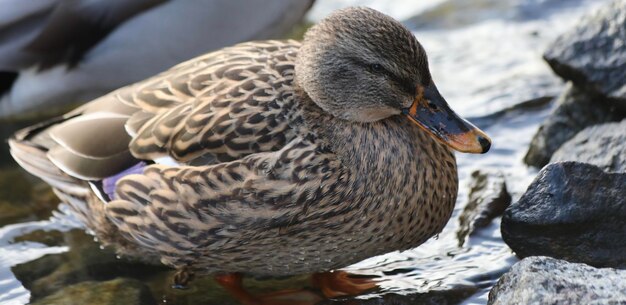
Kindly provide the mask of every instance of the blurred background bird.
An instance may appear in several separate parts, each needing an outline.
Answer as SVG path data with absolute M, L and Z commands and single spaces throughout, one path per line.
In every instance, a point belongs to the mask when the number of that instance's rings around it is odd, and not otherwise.
M 162 71 L 180 62 L 206 52 L 243 41 L 282 37 L 298 24 L 315 0 L 273 0 L 263 1 L 241 0 L 132 0 L 41 0 L 33 1 L 11 0 L 0 0 L 0 100 L 0 119 L 29 114 L 60 112 L 70 106 L 82 103 L 120 87 L 138 81 Z

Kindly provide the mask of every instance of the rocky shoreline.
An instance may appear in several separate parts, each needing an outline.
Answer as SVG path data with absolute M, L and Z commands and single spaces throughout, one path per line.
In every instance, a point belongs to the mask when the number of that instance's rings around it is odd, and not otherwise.
M 524 160 L 529 166 L 543 167 L 522 197 L 505 210 L 501 224 L 502 238 L 522 260 L 511 268 L 490 291 L 489 304 L 626 304 L 626 230 L 626 0 L 615 0 L 609 5 L 582 20 L 574 29 L 558 38 L 544 54 L 544 58 L 556 73 L 568 83 L 558 100 L 556 108 L 540 128 L 533 140 Z

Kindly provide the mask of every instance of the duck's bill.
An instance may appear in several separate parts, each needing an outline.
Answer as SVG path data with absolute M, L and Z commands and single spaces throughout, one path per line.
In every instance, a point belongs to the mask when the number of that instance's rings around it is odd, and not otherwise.
M 461 118 L 451 109 L 438 91 L 435 85 L 431 83 L 431 85 L 424 87 L 418 86 L 418 96 L 410 108 L 403 109 L 403 114 L 407 115 L 408 118 L 441 142 L 458 151 L 469 153 L 485 153 L 490 149 L 491 141 L 489 137 L 482 131 L 469 122 Z

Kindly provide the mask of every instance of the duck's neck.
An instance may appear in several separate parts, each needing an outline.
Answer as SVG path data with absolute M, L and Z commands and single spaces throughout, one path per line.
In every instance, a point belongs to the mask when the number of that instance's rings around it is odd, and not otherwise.
M 396 183 L 390 179 L 410 180 L 417 175 L 436 171 L 456 180 L 456 165 L 454 156 L 448 148 L 439 143 L 405 118 L 398 116 L 372 123 L 362 123 L 352 122 L 340 119 L 324 111 L 311 100 L 303 91 L 299 90 L 297 94 L 300 102 L 304 124 L 321 143 L 336 154 L 343 164 L 347 166 L 362 178 L 387 179 L 391 183 Z

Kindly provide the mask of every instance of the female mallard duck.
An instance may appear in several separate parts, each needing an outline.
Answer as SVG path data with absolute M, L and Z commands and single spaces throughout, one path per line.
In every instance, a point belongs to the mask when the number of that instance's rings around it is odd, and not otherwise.
M 181 270 L 215 274 L 234 273 L 276 276 L 326 271 L 343 267 L 375 255 L 416 247 L 443 229 L 452 212 L 457 192 L 456 163 L 451 148 L 464 152 L 485 153 L 490 147 L 488 136 L 450 110 L 431 79 L 425 51 L 411 33 L 397 21 L 370 8 L 349 8 L 332 14 L 308 31 L 302 44 L 295 41 L 263 41 L 240 44 L 190 60 L 148 80 L 114 91 L 58 119 L 20 131 L 10 141 L 13 156 L 23 167 L 52 185 L 61 199 L 70 204 L 86 224 L 103 242 L 115 245 L 123 254 L 158 257 L 162 263 Z

